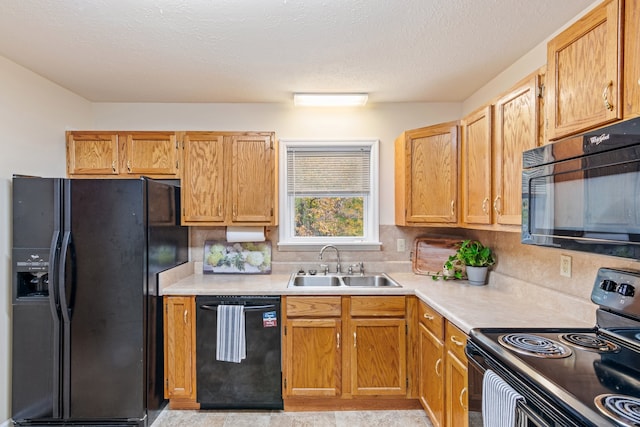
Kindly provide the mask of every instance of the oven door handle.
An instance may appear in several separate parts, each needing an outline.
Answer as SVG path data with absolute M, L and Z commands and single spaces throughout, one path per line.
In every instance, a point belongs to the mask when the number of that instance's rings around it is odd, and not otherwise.
M 475 349 L 473 345 L 468 344 L 465 348 L 465 352 L 467 356 L 468 363 L 472 364 L 483 376 L 487 369 L 487 368 L 477 361 L 475 357 L 479 357 L 484 361 L 484 356 L 480 352 Z

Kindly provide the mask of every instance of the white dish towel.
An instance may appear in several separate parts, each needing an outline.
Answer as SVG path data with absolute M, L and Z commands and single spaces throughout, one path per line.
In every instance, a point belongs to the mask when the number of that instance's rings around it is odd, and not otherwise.
M 518 393 L 492 370 L 486 370 L 483 379 L 482 410 L 482 415 L 484 427 L 514 427 L 516 419 L 516 404 L 518 400 L 525 399 Z
M 246 347 L 245 324 L 244 305 L 219 305 L 217 308 L 217 329 L 216 358 L 219 361 L 239 363 L 246 358 Z

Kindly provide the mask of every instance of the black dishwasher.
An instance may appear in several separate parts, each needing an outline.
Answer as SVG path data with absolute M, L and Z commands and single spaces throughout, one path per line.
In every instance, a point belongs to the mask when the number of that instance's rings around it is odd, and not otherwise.
M 197 400 L 203 409 L 283 409 L 281 381 L 281 313 L 279 296 L 196 296 L 196 329 L 197 337 L 196 344 Z M 217 327 L 217 313 L 219 305 L 244 305 L 246 356 L 240 363 L 220 361 L 216 359 Z

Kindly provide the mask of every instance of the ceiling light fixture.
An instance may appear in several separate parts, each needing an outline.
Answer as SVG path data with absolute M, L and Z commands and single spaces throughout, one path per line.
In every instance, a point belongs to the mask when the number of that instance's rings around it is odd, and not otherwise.
M 329 107 L 352 106 L 364 106 L 368 99 L 368 94 L 364 93 L 294 93 L 294 106 L 324 106 Z

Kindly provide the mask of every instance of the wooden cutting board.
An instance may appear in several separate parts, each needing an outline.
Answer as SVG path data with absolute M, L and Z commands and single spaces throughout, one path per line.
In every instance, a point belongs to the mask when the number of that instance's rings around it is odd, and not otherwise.
M 443 264 L 448 260 L 449 256 L 455 254 L 458 245 L 463 239 L 458 237 L 444 236 L 423 236 L 415 239 L 413 247 L 412 258 L 412 269 L 415 274 L 428 275 L 434 275 L 442 272 Z

